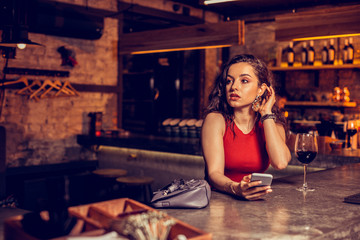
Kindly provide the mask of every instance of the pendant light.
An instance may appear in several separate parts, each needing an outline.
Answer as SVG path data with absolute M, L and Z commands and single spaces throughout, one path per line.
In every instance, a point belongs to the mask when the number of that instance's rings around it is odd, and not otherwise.
M 0 44 L 0 48 L 4 51 L 9 50 L 5 48 L 16 48 L 22 49 L 44 46 L 38 43 L 32 41 L 28 37 L 28 30 L 27 19 L 28 15 L 27 12 L 29 8 L 29 3 L 32 1 L 16 0 L 10 1 L 5 1 L 4 10 L 6 14 L 6 18 L 2 26 L 2 36 Z
M 21 26 L 5 26 L 2 35 L 2 41 L 0 42 L 0 46 L 5 47 L 12 47 L 21 49 L 38 47 L 44 45 L 38 44 L 40 43 L 32 42 L 28 37 L 28 33 L 27 26 L 23 25 Z

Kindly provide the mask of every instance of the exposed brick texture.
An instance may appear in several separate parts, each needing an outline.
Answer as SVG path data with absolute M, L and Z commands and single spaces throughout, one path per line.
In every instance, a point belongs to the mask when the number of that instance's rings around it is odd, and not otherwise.
M 66 97 L 46 98 L 38 101 L 30 100 L 29 97 L 15 94 L 18 89 L 6 89 L 6 96 L 1 117 L 0 124 L 6 128 L 7 134 L 7 166 L 10 167 L 57 163 L 93 157 L 92 153 L 82 148 L 76 142 L 76 134 L 88 133 L 89 112 L 103 112 L 103 128 L 113 128 L 117 126 L 116 117 L 117 107 L 115 94 L 81 92 L 79 97 Z M 49 35 L 29 33 L 29 39 L 46 46 L 42 48 L 17 50 L 16 59 L 9 59 L 9 67 L 53 70 L 70 71 L 70 78 L 61 78 L 41 76 L 25 76 L 29 79 L 70 81 L 70 83 L 116 85 L 118 76 L 117 58 L 118 20 L 111 18 L 105 18 L 103 36 L 97 40 L 89 40 L 51 36 Z M 73 68 L 61 65 L 61 58 L 57 50 L 61 45 L 76 52 L 77 65 Z M 85 1 L 61 1 L 69 3 L 83 5 L 87 3 L 89 7 L 95 7 L 113 11 L 116 11 L 117 2 L 113 0 L 103 1 Z M 20 76 L 12 75 L 7 75 L 7 79 L 16 79 Z M 1 60 L 1 69 L 4 65 L 4 60 Z

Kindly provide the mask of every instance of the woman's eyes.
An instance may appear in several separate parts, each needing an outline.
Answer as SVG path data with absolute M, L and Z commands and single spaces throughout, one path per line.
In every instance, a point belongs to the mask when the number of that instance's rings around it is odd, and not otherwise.
M 241 79 L 240 82 L 243 83 L 248 83 L 249 82 L 248 79 L 244 78 L 245 79 Z M 226 82 L 226 84 L 229 84 L 234 82 L 234 80 L 232 79 L 227 79 Z

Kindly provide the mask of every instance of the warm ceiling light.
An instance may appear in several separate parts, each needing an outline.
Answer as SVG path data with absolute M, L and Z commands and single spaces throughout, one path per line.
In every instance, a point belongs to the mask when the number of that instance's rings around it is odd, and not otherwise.
M 216 45 L 218 46 L 213 46 L 195 47 L 183 48 L 165 49 L 157 50 L 139 51 L 131 52 L 132 55 L 141 54 L 157 53 L 166 52 L 179 51 L 194 50 L 207 49 L 218 48 L 231 47 L 231 45 Z
M 316 40 L 327 39 L 336 38 L 349 37 L 360 36 L 360 33 L 356 33 L 352 34 L 346 34 L 336 35 L 320 36 L 309 37 L 301 38 L 295 38 L 291 40 L 293 41 L 301 41 Z
M 30 48 L 42 46 L 41 44 L 34 42 L 28 39 L 28 32 L 26 28 L 27 27 L 19 26 L 5 26 L 7 27 L 3 30 L 2 37 L 2 41 L 0 42 L 0 46 L 5 47 L 9 47 L 14 48 L 18 47 L 20 49 Z
M 238 0 L 205 0 L 204 3 L 204 5 L 207 5 L 220 3 L 231 2 L 236 1 Z
M 18 43 L 17 46 L 19 49 L 25 49 L 27 45 L 23 43 Z

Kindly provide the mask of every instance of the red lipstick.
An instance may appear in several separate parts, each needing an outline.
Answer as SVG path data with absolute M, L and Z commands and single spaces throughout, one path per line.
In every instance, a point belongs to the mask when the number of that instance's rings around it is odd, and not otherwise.
M 234 100 L 234 101 L 239 99 L 240 97 L 240 96 L 234 93 L 233 93 L 231 94 L 230 95 L 230 100 Z

